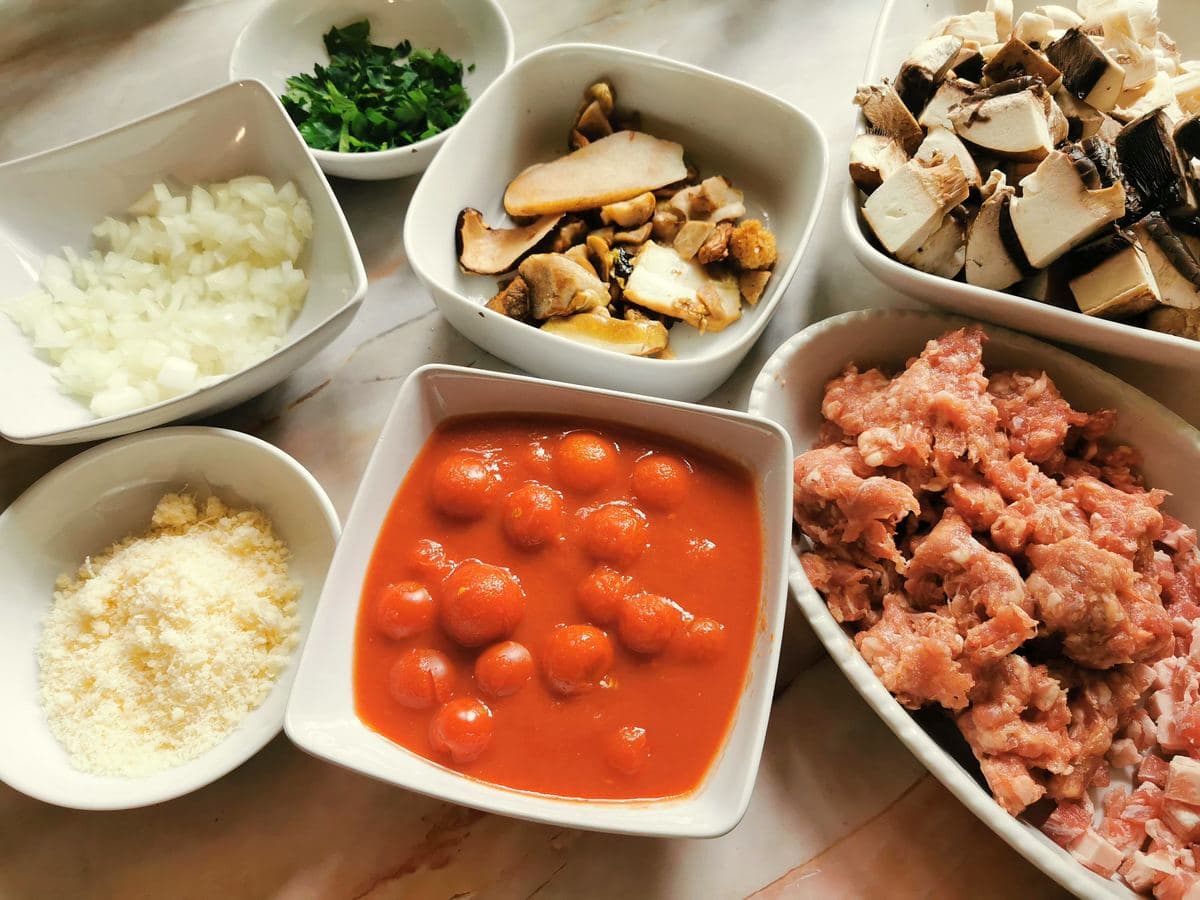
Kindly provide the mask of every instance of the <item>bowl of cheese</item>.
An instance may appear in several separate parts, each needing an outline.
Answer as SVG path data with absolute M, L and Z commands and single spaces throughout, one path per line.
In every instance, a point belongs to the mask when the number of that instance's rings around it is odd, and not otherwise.
M 169 800 L 206 785 L 243 763 L 280 731 L 294 670 L 341 529 L 335 510 L 319 483 L 289 455 L 253 437 L 223 429 L 179 426 L 113 440 L 78 455 L 42 478 L 0 515 L 0 577 L 6 596 L 0 612 L 0 714 L 7 727 L 0 745 L 0 780 L 38 800 L 79 809 L 128 809 Z

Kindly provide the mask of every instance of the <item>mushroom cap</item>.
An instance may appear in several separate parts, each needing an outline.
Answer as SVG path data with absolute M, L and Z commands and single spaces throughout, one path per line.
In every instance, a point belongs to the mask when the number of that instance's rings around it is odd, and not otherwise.
M 681 145 L 637 131 L 622 131 L 594 141 L 564 157 L 545 163 L 535 164 L 521 173 L 509 184 L 504 197 L 505 210 L 514 217 L 539 216 L 548 214 L 586 210 L 625 200 L 681 180 L 688 176 Z
M 479 210 L 465 207 L 460 213 L 456 229 L 456 242 L 459 262 L 464 270 L 480 274 L 492 275 L 511 271 L 523 257 L 531 251 L 557 224 L 562 217 L 562 213 L 546 215 L 527 225 L 503 229 L 489 228 Z

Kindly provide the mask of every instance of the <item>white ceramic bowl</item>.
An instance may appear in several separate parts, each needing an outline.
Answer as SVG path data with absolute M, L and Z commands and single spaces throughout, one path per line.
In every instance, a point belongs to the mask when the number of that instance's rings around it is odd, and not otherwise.
M 875 246 L 867 236 L 869 230 L 858 211 L 862 201 L 854 184 L 846 177 L 842 224 L 859 259 L 876 277 L 901 292 L 936 307 L 1029 332 L 1047 338 L 1139 360 L 1196 369 L 1200 367 L 1200 342 L 1163 334 L 1129 324 L 1086 316 L 1073 309 L 1065 309 L 1003 292 L 986 289 L 920 272 L 897 262 Z M 868 57 L 864 80 L 873 83 L 883 76 L 894 77 L 902 61 L 938 20 L 948 15 L 982 10 L 984 0 L 929 0 L 920 4 L 907 0 L 885 0 Z M 1162 29 L 1176 39 L 1185 58 L 1200 58 L 1200 24 L 1192 0 L 1159 0 Z M 1033 9 L 1038 0 L 1015 0 L 1016 15 Z M 850 97 L 845 98 L 850 116 Z M 859 131 L 864 127 L 859 115 Z
M 786 562 L 791 525 L 791 444 L 778 426 L 742 414 L 457 367 L 428 366 L 414 372 L 403 384 L 364 474 L 332 566 L 288 706 L 285 731 L 296 744 L 312 754 L 401 787 L 463 805 L 515 817 L 579 828 L 644 835 L 701 837 L 722 834 L 738 823 L 749 803 L 770 710 L 786 602 Z M 552 414 L 613 421 L 694 443 L 741 462 L 754 474 L 759 492 L 764 545 L 761 617 L 747 682 L 723 750 L 701 786 L 689 795 L 657 801 L 581 801 L 522 792 L 471 779 L 401 747 L 366 726 L 356 715 L 352 685 L 354 638 L 363 578 L 384 518 L 413 460 L 438 422 L 453 417 L 498 412 Z
M 120 538 L 147 530 L 155 504 L 165 493 L 188 487 L 238 505 L 262 508 L 292 552 L 289 574 L 303 586 L 297 607 L 304 641 L 339 533 L 338 515 L 318 482 L 294 459 L 263 441 L 235 432 L 215 428 L 175 427 L 120 438 L 85 451 L 41 478 L 0 515 L 0 581 L 4 586 L 4 602 L 0 604 L 0 706 L 0 780 L 19 791 L 46 802 L 79 809 L 123 809 L 153 804 L 186 794 L 213 781 L 240 765 L 278 733 L 296 667 L 294 662 L 282 674 L 267 699 L 218 745 L 190 762 L 140 779 L 92 774 L 75 770 L 49 729 L 38 698 L 38 675 L 35 653 L 58 574 L 75 572 L 87 556 L 96 554 Z
M 795 272 L 819 211 L 826 178 L 826 142 L 811 119 L 793 106 L 752 86 L 679 62 L 614 47 L 570 43 L 551 47 L 523 58 L 480 97 L 470 115 L 456 128 L 414 192 L 405 223 L 404 242 L 411 266 L 432 293 L 441 312 L 454 327 L 488 352 L 541 377 L 683 400 L 701 400 L 725 380 L 764 330 Z M 584 89 L 599 78 L 612 79 L 620 108 L 641 111 L 643 131 L 680 142 L 704 175 L 724 174 L 746 192 L 748 214 L 764 216 L 778 237 L 779 261 L 764 297 L 737 322 L 719 333 L 703 335 L 684 325 L 671 329 L 672 360 L 631 357 L 551 335 L 482 307 L 496 291 L 496 278 L 463 273 L 457 263 L 454 234 L 461 208 L 476 207 L 494 227 L 506 222 L 501 199 L 508 182 L 528 165 L 565 155 L 565 136 Z
M 91 228 L 108 215 L 121 215 L 157 181 L 170 178 L 185 184 L 220 181 L 247 174 L 263 174 L 278 184 L 292 180 L 313 207 L 314 234 L 299 262 L 311 280 L 307 299 L 279 350 L 260 362 L 213 385 L 120 415 L 97 419 L 82 402 L 60 393 L 49 363 L 36 356 L 30 341 L 6 315 L 0 313 L 0 356 L 5 368 L 0 388 L 0 435 L 14 442 L 37 444 L 61 444 L 109 438 L 183 418 L 194 418 L 231 407 L 277 384 L 336 337 L 350 323 L 366 290 L 366 276 L 348 225 L 326 182 L 277 100 L 258 82 L 247 81 L 230 84 L 143 119 L 63 147 L 0 165 L 0 291 L 6 297 L 33 291 L 45 256 L 61 254 L 63 245 L 85 252 L 93 247 Z
M 787 430 L 798 450 L 816 443 L 824 385 L 850 362 L 899 368 L 922 349 L 926 341 L 969 321 L 933 313 L 905 311 L 874 311 L 842 314 L 809 327 L 781 346 L 764 367 L 752 390 L 750 412 L 777 421 Z M 1069 403 L 1080 409 L 1115 408 L 1119 417 L 1113 440 L 1133 444 L 1144 453 L 1147 484 L 1172 492 L 1166 507 L 1177 519 L 1200 525 L 1200 482 L 1193 475 L 1200 463 L 1200 433 L 1147 396 L 1089 363 L 1040 341 L 1000 328 L 988 327 L 985 360 L 989 367 L 1040 368 L 1049 373 Z M 1133 897 L 1126 888 L 1095 876 L 1032 826 L 1005 813 L 986 790 L 925 731 L 882 685 L 806 578 L 794 550 L 790 564 L 790 582 L 797 601 L 825 647 L 863 697 L 932 774 L 1005 841 L 1064 887 L 1083 897 Z
M 371 40 L 378 45 L 394 45 L 407 38 L 415 48 L 441 49 L 475 70 L 464 72 L 464 85 L 473 102 L 514 60 L 514 41 L 511 28 L 497 0 L 352 0 L 346 3 L 329 0 L 275 0 L 266 4 L 245 27 L 234 44 L 229 64 L 230 79 L 254 78 L 265 82 L 276 95 L 283 94 L 288 76 L 312 72 L 315 63 L 328 64 L 329 58 L 321 38 L 333 26 L 341 27 L 367 17 L 371 23 Z M 360 180 L 376 180 L 402 177 L 423 171 L 454 127 L 433 137 L 405 147 L 365 153 L 345 153 L 314 149 L 310 151 L 326 174 Z

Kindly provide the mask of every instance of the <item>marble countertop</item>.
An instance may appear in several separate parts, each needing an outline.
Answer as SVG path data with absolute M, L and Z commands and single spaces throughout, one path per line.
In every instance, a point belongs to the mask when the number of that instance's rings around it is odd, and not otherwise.
M 239 770 L 194 795 L 147 809 L 116 813 L 85 813 L 49 807 L 0 785 L 0 898 L 273 897 L 277 898 L 658 897 L 1052 897 L 1063 892 L 1003 844 L 938 784 L 886 729 L 817 647 L 805 623 L 790 613 L 778 691 L 757 786 L 747 818 L 730 835 L 710 841 L 654 840 L 576 832 L 485 815 L 403 792 L 309 758 L 280 737 Z M 727 0 L 568 0 L 501 0 L 514 26 L 518 55 L 568 39 L 610 43 L 670 56 L 752 82 L 801 106 L 819 122 L 829 139 L 833 177 L 818 230 L 775 319 L 743 366 L 708 402 L 743 408 L 755 374 L 775 346 L 808 323 L 854 308 L 910 305 L 863 271 L 844 242 L 836 207 L 853 119 L 850 103 L 878 10 L 878 0 Z M 222 83 L 233 39 L 260 4 L 254 0 L 78 0 L 74 3 L 10 0 L 0 4 L 0 162 L 104 130 Z M 370 291 L 356 320 L 333 344 L 277 388 L 211 421 L 258 435 L 286 449 L 317 476 L 344 518 L 379 427 L 402 379 L 419 364 L 435 360 L 506 370 L 446 325 L 405 263 L 400 230 L 415 179 L 381 183 L 334 182 L 371 276 Z M 0 510 L 42 474 L 81 448 L 32 448 L 0 443 Z M 1093 356 L 1102 365 L 1158 397 L 1194 424 L 1200 423 L 1200 395 L 1189 395 L 1181 373 Z

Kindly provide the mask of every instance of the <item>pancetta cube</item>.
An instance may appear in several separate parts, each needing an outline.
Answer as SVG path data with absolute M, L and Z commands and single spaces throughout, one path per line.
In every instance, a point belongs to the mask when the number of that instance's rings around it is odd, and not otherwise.
M 1200 809 L 1195 806 L 1175 800 L 1166 800 L 1163 806 L 1163 820 L 1175 834 L 1184 842 L 1193 842 L 1200 839 Z
M 1111 877 L 1117 870 L 1124 858 L 1122 853 L 1090 827 L 1079 840 L 1072 846 L 1070 851 L 1075 858 L 1091 870 L 1105 877 Z
M 1184 756 L 1176 756 L 1170 761 L 1165 792 L 1167 799 L 1181 802 L 1195 806 L 1200 806 L 1200 761 Z

